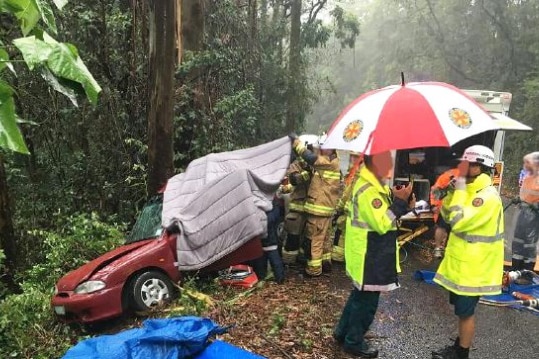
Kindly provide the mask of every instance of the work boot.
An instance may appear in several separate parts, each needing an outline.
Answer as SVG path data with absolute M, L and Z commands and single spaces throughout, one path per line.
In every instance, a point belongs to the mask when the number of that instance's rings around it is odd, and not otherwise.
M 469 359 L 469 348 L 460 347 L 460 342 L 458 337 L 457 337 L 454 344 L 445 347 L 437 351 L 432 351 L 432 359 Z
M 360 347 L 356 346 L 352 346 L 344 344 L 343 349 L 343 351 L 350 355 L 362 358 L 377 358 L 378 356 L 378 350 L 369 348 L 367 344 L 363 343 L 364 344 Z
M 331 261 L 323 261 L 322 264 L 322 272 L 325 273 L 331 273 L 332 271 L 332 265 Z

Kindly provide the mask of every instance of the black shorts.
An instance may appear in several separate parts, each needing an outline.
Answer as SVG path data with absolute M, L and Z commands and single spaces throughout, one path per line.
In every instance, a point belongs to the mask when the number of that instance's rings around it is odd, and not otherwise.
M 475 309 L 479 300 L 480 296 L 468 296 L 460 295 L 450 292 L 449 299 L 450 304 L 454 305 L 454 312 L 458 317 L 465 318 L 474 315 Z
M 451 228 L 449 224 L 443 219 L 441 215 L 439 215 L 437 220 L 436 222 L 436 226 L 441 228 L 445 230 L 448 234 L 450 232 Z

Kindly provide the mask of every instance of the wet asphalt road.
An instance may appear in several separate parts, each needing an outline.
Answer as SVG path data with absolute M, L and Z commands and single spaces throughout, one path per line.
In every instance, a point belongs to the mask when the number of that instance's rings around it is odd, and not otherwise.
M 371 328 L 374 338 L 370 343 L 380 350 L 380 358 L 431 358 L 431 351 L 450 344 L 457 334 L 456 318 L 448 301 L 448 294 L 442 288 L 414 280 L 412 275 L 416 269 L 434 269 L 419 262 L 412 257 L 402 264 L 401 289 L 382 295 L 377 317 Z M 513 358 L 539 358 L 539 317 L 525 311 L 479 304 L 476 313 L 476 337 L 470 357 L 483 359 L 496 358 L 506 359 Z
M 380 350 L 379 358 L 386 359 L 417 358 L 431 359 L 431 351 L 452 343 L 457 334 L 457 320 L 452 307 L 448 302 L 448 293 L 440 287 L 424 283 L 413 279 L 413 274 L 417 269 L 435 270 L 437 263 L 425 264 L 418 260 L 418 256 L 412 253 L 402 265 L 401 288 L 381 296 L 379 311 L 371 329 L 374 338 L 370 344 Z M 539 317 L 529 312 L 507 308 L 478 304 L 476 312 L 476 335 L 470 357 L 476 359 L 486 359 L 539 358 Z M 514 207 L 510 207 L 506 212 L 506 233 L 512 233 L 513 213 Z M 511 236 L 506 234 L 506 258 L 510 260 Z

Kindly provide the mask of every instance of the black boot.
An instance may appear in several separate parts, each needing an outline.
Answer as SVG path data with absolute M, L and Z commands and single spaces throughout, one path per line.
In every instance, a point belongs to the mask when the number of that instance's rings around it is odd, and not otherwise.
M 270 263 L 275 279 L 275 280 L 278 284 L 282 284 L 284 282 L 285 276 L 284 265 L 280 256 L 277 250 L 271 250 L 273 251 L 264 252 L 267 257 Z
M 432 351 L 432 359 L 469 359 L 469 348 L 464 348 L 460 346 L 460 341 L 458 337 L 457 337 L 454 344 L 445 347 L 437 351 Z

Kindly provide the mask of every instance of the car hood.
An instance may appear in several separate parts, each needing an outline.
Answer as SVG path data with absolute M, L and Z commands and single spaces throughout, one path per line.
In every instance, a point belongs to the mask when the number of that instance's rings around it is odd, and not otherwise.
M 82 282 L 86 281 L 95 273 L 106 266 L 120 258 L 142 247 L 150 244 L 156 240 L 154 239 L 149 239 L 122 246 L 106 253 L 99 257 L 68 273 L 57 282 L 57 287 L 59 291 L 69 291 L 73 290 Z

